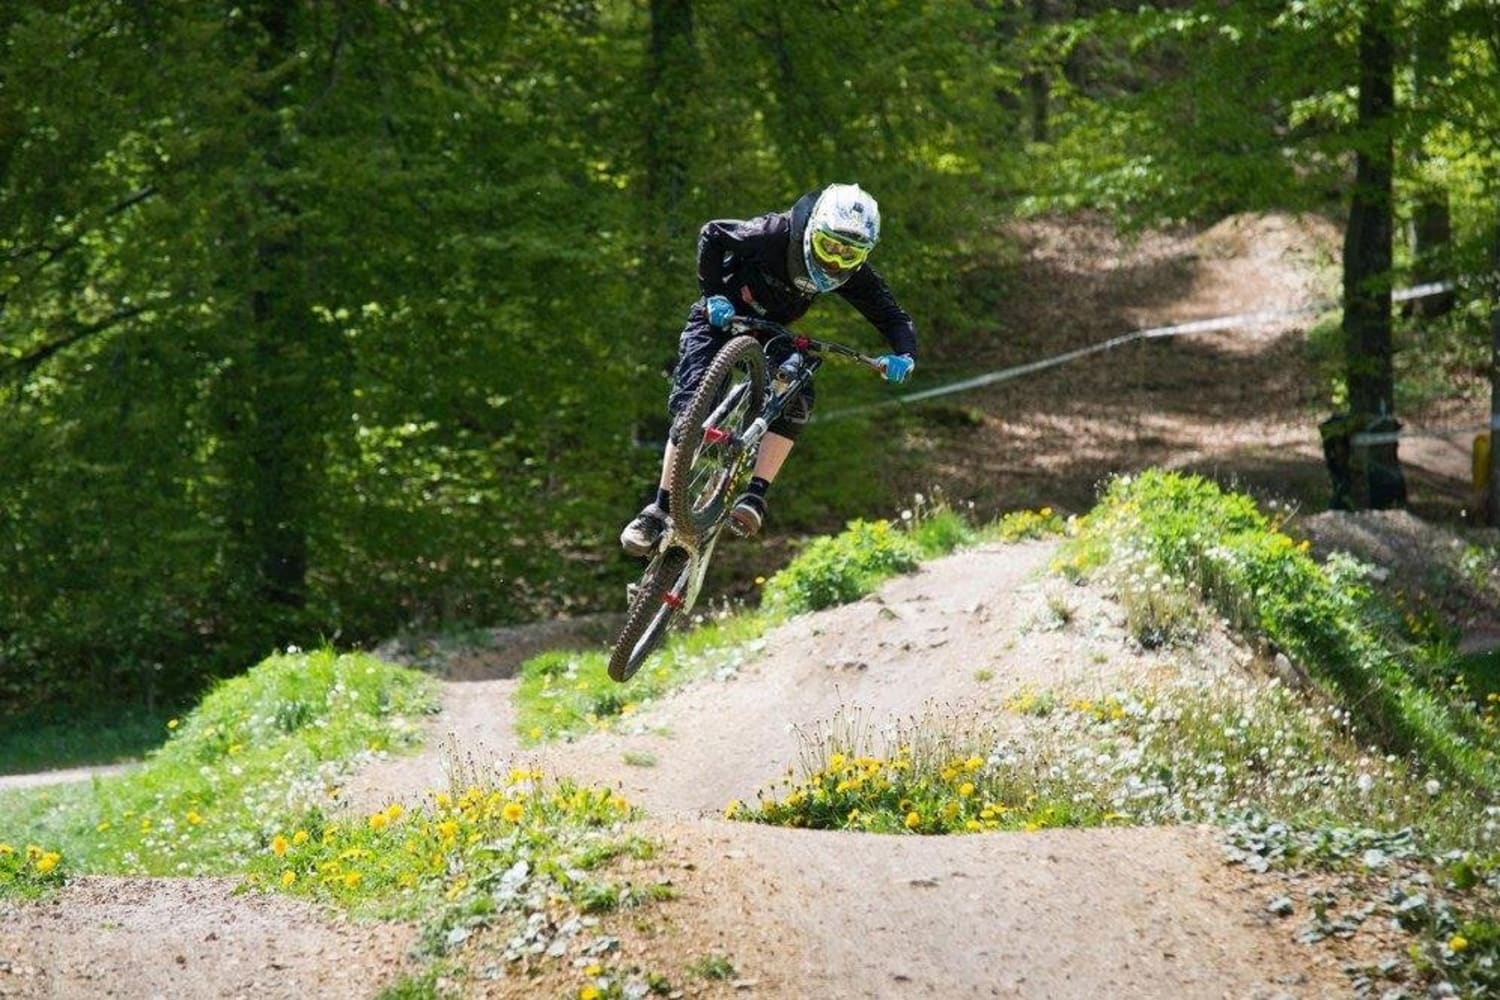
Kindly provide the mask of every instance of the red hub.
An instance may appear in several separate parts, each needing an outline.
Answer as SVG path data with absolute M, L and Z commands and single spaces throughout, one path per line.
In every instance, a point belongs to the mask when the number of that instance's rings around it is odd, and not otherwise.
M 705 429 L 704 436 L 705 443 L 717 445 L 725 443 L 733 437 L 730 431 L 716 427 L 710 427 Z

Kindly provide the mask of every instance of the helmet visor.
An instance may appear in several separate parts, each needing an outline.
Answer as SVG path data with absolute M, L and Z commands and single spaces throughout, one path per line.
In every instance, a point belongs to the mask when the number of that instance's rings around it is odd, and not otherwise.
M 818 261 L 836 272 L 855 268 L 862 264 L 869 255 L 871 247 L 845 234 L 836 233 L 826 230 L 815 230 L 811 237 L 811 246 Z

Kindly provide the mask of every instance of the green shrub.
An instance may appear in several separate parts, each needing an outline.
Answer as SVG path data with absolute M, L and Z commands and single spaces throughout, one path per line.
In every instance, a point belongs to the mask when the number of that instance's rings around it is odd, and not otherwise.
M 169 875 L 237 872 L 264 845 L 287 815 L 326 804 L 341 776 L 371 752 L 413 746 L 421 739 L 418 716 L 436 708 L 434 684 L 427 676 L 364 655 L 321 652 L 275 654 L 236 679 L 223 682 L 187 717 L 168 722 L 168 740 L 137 770 L 85 784 L 72 784 L 0 793 L 0 841 L 44 844 L 63 855 L 73 872 Z
M 1146 556 L 1177 585 L 1189 588 L 1241 629 L 1260 636 L 1309 670 L 1340 702 L 1350 707 L 1355 725 L 1368 738 L 1397 753 L 1415 753 L 1427 765 L 1470 780 L 1483 789 L 1500 789 L 1500 770 L 1494 766 L 1494 741 L 1477 742 L 1482 730 L 1463 712 L 1417 681 L 1413 648 L 1388 627 L 1389 617 L 1374 612 L 1375 600 L 1361 576 L 1342 563 L 1320 566 L 1301 545 L 1279 532 L 1247 496 L 1225 493 L 1203 478 L 1155 471 L 1116 480 L 1080 526 L 1080 536 L 1063 562 L 1081 572 L 1115 559 Z
M 817 539 L 789 565 L 770 579 L 765 586 L 764 604 L 771 609 L 792 614 L 818 610 L 855 600 L 867 593 L 888 576 L 914 570 L 918 565 L 921 552 L 919 546 L 908 534 L 897 529 L 888 521 L 855 520 L 839 535 Z

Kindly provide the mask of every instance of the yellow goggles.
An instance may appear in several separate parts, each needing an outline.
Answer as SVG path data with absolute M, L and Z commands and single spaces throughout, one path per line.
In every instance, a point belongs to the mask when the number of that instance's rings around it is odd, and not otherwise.
M 817 259 L 828 265 L 834 265 L 841 269 L 852 269 L 863 263 L 870 253 L 870 246 L 863 246 L 824 230 L 816 230 L 811 237 L 811 246 Z

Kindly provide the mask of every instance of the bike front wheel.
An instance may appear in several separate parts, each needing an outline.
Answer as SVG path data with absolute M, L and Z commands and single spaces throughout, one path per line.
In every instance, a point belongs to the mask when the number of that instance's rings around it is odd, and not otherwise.
M 748 476 L 754 456 L 743 437 L 765 407 L 766 359 L 758 342 L 748 335 L 733 338 L 719 351 L 680 419 L 670 476 L 674 530 L 690 544 L 708 534 L 722 520 L 733 492 Z
M 676 619 L 685 609 L 685 591 L 689 573 L 689 556 L 684 549 L 672 545 L 649 563 L 629 603 L 625 623 L 611 650 L 607 673 L 616 682 L 628 681 L 651 654 L 658 648 Z

